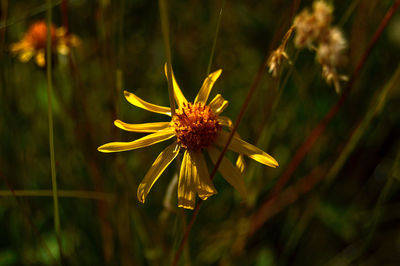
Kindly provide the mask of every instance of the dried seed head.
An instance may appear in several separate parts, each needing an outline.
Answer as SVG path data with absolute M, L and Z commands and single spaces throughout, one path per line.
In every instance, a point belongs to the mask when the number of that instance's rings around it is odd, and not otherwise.
M 272 73 L 273 77 L 277 77 L 278 71 L 282 63 L 283 59 L 285 59 L 289 60 L 289 58 L 285 51 L 284 51 L 283 47 L 279 46 L 278 49 L 272 52 L 268 60 L 267 64 L 269 68 L 269 73 Z
M 346 46 L 346 41 L 341 32 L 338 28 L 330 28 L 320 41 L 317 50 L 317 59 L 320 64 L 325 65 L 337 66 L 342 59 L 342 53 Z
M 294 28 L 293 26 L 292 26 L 285 35 L 282 40 L 281 44 L 276 50 L 272 52 L 269 58 L 268 57 L 267 65 L 269 69 L 269 73 L 271 73 L 275 77 L 277 76 L 278 70 L 282 63 L 283 59 L 290 60 L 286 52 L 285 51 L 287 43 L 289 39 Z
M 347 81 L 348 79 L 348 77 L 347 76 L 338 74 L 336 68 L 332 66 L 328 65 L 322 65 L 322 75 L 328 84 L 333 84 L 337 93 L 340 93 L 341 88 L 340 85 L 340 81 Z
M 312 48 L 313 42 L 318 40 L 321 36 L 329 27 L 332 20 L 332 8 L 323 1 L 318 1 L 313 3 L 313 12 L 311 13 L 307 10 L 302 11 L 295 19 L 293 24 L 296 29 L 295 44 L 298 47 L 305 47 Z
M 314 14 L 316 20 L 317 26 L 321 29 L 327 28 L 331 24 L 332 18 L 333 8 L 325 2 L 323 1 L 317 1 L 313 3 L 313 16 Z
M 335 88 L 336 92 L 340 92 L 340 80 L 347 80 L 347 77 L 338 74 L 336 68 L 340 63 L 343 59 L 342 53 L 346 46 L 346 41 L 343 36 L 340 30 L 336 28 L 330 28 L 326 33 L 321 39 L 318 47 L 316 51 L 317 52 L 316 56 L 317 60 L 322 66 L 322 74 L 328 84 L 333 83 Z

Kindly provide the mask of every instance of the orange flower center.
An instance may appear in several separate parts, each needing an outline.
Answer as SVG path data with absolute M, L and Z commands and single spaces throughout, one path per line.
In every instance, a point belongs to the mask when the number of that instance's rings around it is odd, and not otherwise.
M 205 105 L 202 103 L 189 103 L 178 109 L 172 119 L 172 125 L 175 129 L 178 143 L 184 148 L 195 151 L 203 149 L 213 143 L 218 132 L 221 128 L 221 126 L 217 120 L 218 116 L 214 114 L 210 107 Z
M 40 21 L 35 23 L 31 26 L 26 34 L 26 39 L 29 44 L 32 45 L 33 48 L 38 49 L 44 49 L 46 48 L 47 40 L 47 25 L 44 21 Z M 54 26 L 52 26 L 51 29 L 52 47 L 57 41 L 56 30 Z

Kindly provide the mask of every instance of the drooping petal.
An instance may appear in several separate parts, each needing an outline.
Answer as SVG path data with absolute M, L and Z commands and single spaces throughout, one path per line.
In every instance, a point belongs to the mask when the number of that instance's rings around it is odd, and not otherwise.
M 245 161 L 244 160 L 244 156 L 241 154 L 240 154 L 237 159 L 236 162 L 236 166 L 240 172 L 241 173 L 243 173 L 245 171 L 246 165 Z
M 181 166 L 178 184 L 178 206 L 187 209 L 194 209 L 195 205 L 196 188 L 194 182 L 194 175 L 198 174 L 195 167 L 192 165 L 194 164 L 191 158 L 190 154 L 187 149 L 184 154 Z
M 241 195 L 245 200 L 247 197 L 247 193 L 246 188 L 243 177 L 240 172 L 239 169 L 232 165 L 232 164 L 229 160 L 224 157 L 223 158 L 220 165 L 219 166 L 218 170 L 229 184 L 231 184 Z M 220 154 L 220 151 L 213 147 L 209 147 L 207 150 L 213 163 L 216 164 L 217 161 Z
M 35 58 L 35 60 L 38 66 L 43 67 L 45 66 L 45 55 L 44 50 L 39 50 L 36 55 Z
M 227 101 L 219 94 L 217 94 L 209 104 L 210 108 L 214 111 L 214 113 L 218 115 L 219 114 L 223 112 L 228 105 L 228 101 Z
M 108 143 L 103 145 L 98 148 L 98 151 L 106 153 L 126 151 L 140 148 L 152 145 L 159 142 L 164 141 L 171 138 L 175 136 L 175 132 L 173 128 L 166 128 L 168 129 L 161 130 L 155 133 L 146 136 L 131 142 L 114 142 Z
M 183 106 L 183 103 L 187 104 L 187 101 L 180 88 L 177 82 L 176 81 L 173 71 L 171 72 L 172 78 L 172 80 L 174 92 L 174 96 L 179 108 L 180 107 Z M 168 81 L 167 64 L 166 62 L 164 68 L 165 75 Z
M 121 129 L 128 131 L 135 132 L 140 132 L 147 133 L 156 132 L 163 129 L 167 128 L 169 126 L 169 122 L 156 122 L 152 123 L 134 124 L 130 124 L 123 122 L 119 120 L 114 120 L 114 125 Z
M 236 161 L 236 167 L 239 169 L 240 173 L 243 173 L 245 169 L 246 164 L 245 163 L 244 158 L 242 154 L 239 154 L 239 155 Z M 234 128 L 233 127 L 233 124 L 231 120 L 227 117 L 221 116 L 218 117 L 218 121 L 222 126 L 226 126 L 230 129 Z M 234 134 L 239 138 L 240 138 L 239 134 L 235 132 Z
M 63 27 L 58 27 L 55 32 L 55 33 L 58 38 L 62 38 L 63 37 L 67 34 L 67 30 Z
M 204 157 L 201 152 L 192 152 L 188 151 L 194 164 L 191 165 L 193 165 L 198 174 L 193 176 L 195 185 L 196 186 L 196 190 L 199 196 L 202 200 L 206 200 L 209 196 L 211 196 L 218 193 L 217 192 L 210 178 L 206 163 L 204 159 Z
M 279 165 L 277 161 L 271 156 L 266 153 L 260 149 L 242 140 L 238 136 L 234 135 L 230 144 L 228 148 L 229 149 L 240 154 L 243 154 L 249 157 L 258 162 L 274 168 Z M 226 143 L 229 137 L 229 133 L 224 131 L 220 131 L 218 135 L 215 143 L 218 145 L 223 147 Z
M 124 91 L 124 95 L 128 102 L 138 107 L 149 111 L 166 115 L 171 116 L 171 112 L 170 108 L 149 103 L 143 100 L 134 94 L 127 91 Z
M 216 81 L 219 77 L 222 72 L 222 70 L 220 69 L 208 75 L 208 77 L 204 80 L 203 84 L 198 93 L 195 99 L 194 103 L 199 102 L 207 103 L 206 102 L 213 86 Z
M 22 50 L 24 50 L 28 49 L 28 46 L 26 42 L 22 40 L 22 41 L 15 43 L 11 44 L 10 49 L 12 53 L 16 53 Z M 31 50 L 33 50 L 32 48 Z
M 230 119 L 230 118 L 223 116 L 219 116 L 218 119 L 217 119 L 221 126 L 225 126 L 230 128 L 230 130 L 233 126 L 233 124 L 231 120 Z
M 20 61 L 25 63 L 26 62 L 30 60 L 34 54 L 34 50 L 32 49 L 24 49 L 20 52 L 19 57 L 18 55 Z
M 179 146 L 177 149 L 177 143 L 175 142 L 169 146 L 160 153 L 154 162 L 144 178 L 140 184 L 137 191 L 137 196 L 139 201 L 143 203 L 145 202 L 145 200 L 153 185 L 168 166 L 176 157 L 179 153 Z
M 56 48 L 58 53 L 64 55 L 68 55 L 70 51 L 70 49 L 68 45 L 64 42 L 60 42 L 57 46 L 57 48 Z
M 70 34 L 69 37 L 69 38 L 68 42 L 70 46 L 75 47 L 80 46 L 81 42 L 81 40 L 75 35 Z

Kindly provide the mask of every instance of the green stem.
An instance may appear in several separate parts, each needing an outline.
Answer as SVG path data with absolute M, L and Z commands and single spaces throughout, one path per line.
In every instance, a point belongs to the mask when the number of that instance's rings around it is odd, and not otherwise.
M 55 231 L 60 245 L 60 222 L 59 213 L 58 194 L 56 174 L 55 160 L 54 139 L 53 125 L 52 102 L 52 42 L 51 34 L 52 16 L 52 0 L 47 0 L 48 7 L 47 12 L 47 37 L 46 58 L 47 74 L 47 78 L 48 110 L 49 132 L 50 159 L 51 165 L 51 175 L 53 196 L 54 208 L 54 221 Z M 61 244 L 60 247 L 61 250 Z
M 216 44 L 217 39 L 219 32 L 221 20 L 223 12 L 223 10 L 225 6 L 226 0 L 223 0 L 221 8 L 219 14 L 216 27 L 215 34 L 213 40 L 212 48 L 211 52 L 207 69 L 207 76 L 210 74 L 212 63 L 214 55 Z
M 167 5 L 165 0 L 159 0 L 160 17 L 163 36 L 164 42 L 165 51 L 167 62 L 167 72 L 168 84 L 169 98 L 171 110 L 172 117 L 175 113 L 174 93 L 173 89 L 172 80 L 172 67 L 171 50 L 170 46 L 169 29 L 169 25 L 168 14 Z

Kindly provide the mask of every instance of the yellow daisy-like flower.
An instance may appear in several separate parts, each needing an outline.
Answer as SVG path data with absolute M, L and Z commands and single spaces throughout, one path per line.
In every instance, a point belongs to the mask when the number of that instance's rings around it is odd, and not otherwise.
M 43 67 L 45 66 L 45 54 L 47 42 L 47 25 L 45 21 L 39 21 L 32 24 L 22 39 L 18 42 L 11 45 L 11 52 L 18 54 L 21 62 L 25 62 L 29 61 L 33 57 L 35 57 L 35 60 L 38 66 Z M 70 51 L 70 48 L 79 45 L 80 41 L 76 36 L 71 34 L 67 34 L 66 29 L 62 27 L 56 28 L 53 24 L 50 30 L 51 34 L 51 38 L 52 48 L 53 52 L 57 52 L 63 55 L 67 55 Z
M 220 115 L 229 103 L 218 93 L 208 105 L 206 103 L 213 86 L 223 70 L 218 70 L 208 75 L 193 102 L 188 102 L 183 94 L 172 72 L 174 95 L 178 107 L 170 122 L 161 122 L 138 124 L 128 124 L 118 120 L 113 123 L 118 127 L 127 131 L 149 133 L 151 134 L 131 142 L 113 142 L 102 145 L 98 150 L 105 153 L 132 150 L 148 146 L 168 139 L 175 138 L 174 142 L 161 152 L 145 176 L 138 188 L 137 194 L 139 201 L 143 203 L 153 185 L 168 166 L 183 149 L 184 153 L 178 181 L 178 207 L 189 209 L 194 209 L 197 194 L 203 201 L 217 192 L 210 178 L 203 152 L 207 152 L 215 165 L 220 153 L 216 146 L 223 147 L 229 138 L 230 133 L 222 129 L 222 127 L 233 127 L 230 118 Z M 227 149 L 248 156 L 254 160 L 271 167 L 277 167 L 278 163 L 274 158 L 258 148 L 242 140 L 236 133 Z M 224 178 L 245 198 L 247 196 L 245 184 L 240 169 L 244 164 L 240 156 L 236 167 L 224 157 L 218 169 Z M 132 93 L 124 91 L 125 98 L 133 105 L 155 113 L 171 116 L 171 109 L 146 102 Z M 165 66 L 165 74 L 167 75 Z

